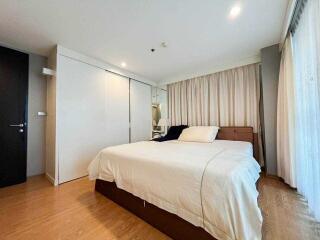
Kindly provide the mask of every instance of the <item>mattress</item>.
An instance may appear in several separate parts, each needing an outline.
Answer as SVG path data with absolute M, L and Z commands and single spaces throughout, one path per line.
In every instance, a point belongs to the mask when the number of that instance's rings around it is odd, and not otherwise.
M 260 167 L 253 157 L 252 143 L 238 141 L 216 140 L 212 143 L 204 143 L 173 141 L 162 142 L 146 141 L 109 147 L 100 151 L 96 157 L 90 164 L 88 170 L 90 180 L 99 179 L 116 183 L 118 188 L 122 189 L 160 208 L 177 215 L 195 225 L 203 228 L 217 239 L 248 239 L 252 240 L 261 239 L 262 216 L 257 202 L 258 192 L 256 188 L 256 182 L 259 177 Z

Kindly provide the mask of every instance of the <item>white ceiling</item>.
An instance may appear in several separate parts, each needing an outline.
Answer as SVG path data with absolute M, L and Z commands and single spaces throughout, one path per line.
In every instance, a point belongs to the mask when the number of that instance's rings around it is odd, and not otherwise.
M 196 72 L 206 71 L 224 63 L 229 63 L 257 56 L 262 48 L 279 42 L 288 3 L 289 0 L 121 0 L 0 0 L 0 42 L 22 50 L 43 55 L 47 55 L 54 45 L 58 44 L 103 61 L 119 66 L 123 60 L 127 63 L 126 69 L 155 81 L 162 80 L 166 81 L 189 75 Z M 242 10 L 238 18 L 230 20 L 228 15 L 232 7 L 236 3 L 241 5 Z M 161 42 L 166 42 L 169 47 L 165 48 L 160 47 Z M 154 53 L 149 52 L 151 48 L 157 49 Z

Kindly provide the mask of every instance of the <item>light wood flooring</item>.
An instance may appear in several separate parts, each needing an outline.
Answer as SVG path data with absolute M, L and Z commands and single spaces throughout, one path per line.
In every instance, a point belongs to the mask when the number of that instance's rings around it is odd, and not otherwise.
M 94 183 L 85 178 L 63 184 L 58 187 L 54 187 L 42 176 L 30 177 L 26 183 L 10 187 L 0 189 L 0 240 L 13 240 L 17 239 L 48 240 L 98 239 L 111 240 L 139 240 L 160 240 L 169 238 L 140 219 L 94 191 Z M 320 239 L 320 225 L 308 213 L 306 202 L 293 190 L 278 180 L 270 178 L 262 177 L 258 185 L 260 194 L 259 199 L 259 204 L 262 210 L 264 218 L 263 231 L 263 238 L 270 240 L 285 239 L 296 240 Z

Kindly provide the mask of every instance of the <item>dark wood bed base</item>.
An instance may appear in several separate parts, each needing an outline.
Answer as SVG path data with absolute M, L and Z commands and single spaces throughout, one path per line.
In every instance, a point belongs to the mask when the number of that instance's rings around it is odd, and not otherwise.
M 101 180 L 96 180 L 95 186 L 95 190 L 136 215 L 151 225 L 158 229 L 172 238 L 176 240 L 217 240 L 200 227 L 197 227 L 177 216 L 159 208 L 123 190 L 118 188 L 114 182 L 109 182 Z M 217 139 L 224 140 L 230 140 L 247 141 L 253 143 L 255 154 L 258 154 L 257 149 L 257 141 L 253 140 L 255 139 L 252 127 L 221 127 L 217 136 Z
M 151 225 L 175 240 L 217 240 L 211 236 L 211 235 L 201 228 L 197 227 L 177 216 L 159 208 L 123 190 L 118 188 L 114 182 L 109 182 L 101 180 L 96 180 L 95 190 L 102 194 L 114 202 L 133 213 Z

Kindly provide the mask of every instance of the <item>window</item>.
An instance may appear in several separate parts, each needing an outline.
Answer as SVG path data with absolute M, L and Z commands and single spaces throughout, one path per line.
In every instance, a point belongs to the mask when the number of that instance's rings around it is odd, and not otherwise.
M 298 191 L 306 197 L 310 208 L 318 220 L 320 220 L 320 0 L 308 0 L 302 14 L 298 25 L 293 36 L 293 48 L 295 84 L 295 95 L 296 109 L 295 124 L 296 145 L 295 149 L 296 163 L 296 179 Z

